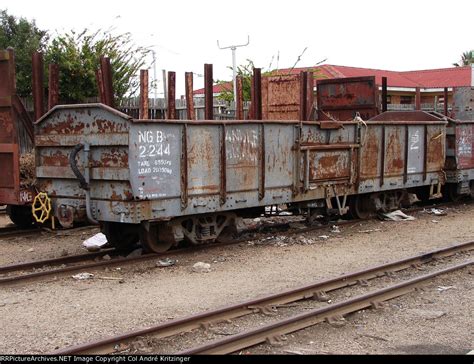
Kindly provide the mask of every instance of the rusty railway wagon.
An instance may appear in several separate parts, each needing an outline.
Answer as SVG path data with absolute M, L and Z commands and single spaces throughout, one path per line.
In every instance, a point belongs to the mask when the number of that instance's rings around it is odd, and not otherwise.
M 31 171 L 25 167 L 25 163 L 21 164 L 21 158 L 32 154 L 34 143 L 34 136 L 33 123 L 16 92 L 15 62 L 13 49 L 0 50 L 0 170 L 0 205 L 7 204 L 7 213 L 12 221 L 18 226 L 27 226 L 32 224 L 31 204 L 35 195 L 35 189 L 32 183 L 33 178 L 27 172 L 34 173 L 34 162 L 29 164 Z
M 35 123 L 35 130 L 37 187 L 39 191 L 46 191 L 52 202 L 54 214 L 62 226 L 67 227 L 87 216 L 90 221 L 99 222 L 110 243 L 118 247 L 125 247 L 138 241 L 151 251 L 164 251 L 183 240 L 196 244 L 218 241 L 229 233 L 241 229 L 241 218 L 261 215 L 266 206 L 286 204 L 290 210 L 304 212 L 310 218 L 323 214 L 346 214 L 349 209 L 358 216 L 399 205 L 409 191 L 430 190 L 432 195 L 439 193 L 444 180 L 446 121 L 443 117 L 423 112 L 385 112 L 368 120 L 334 121 L 261 120 L 229 121 L 205 120 L 144 120 L 134 119 L 102 104 L 56 106 Z
M 464 195 L 470 195 L 474 198 L 474 155 L 473 151 L 474 143 L 474 88 L 468 87 L 461 87 L 453 90 L 453 107 L 450 115 L 446 138 L 447 140 L 447 146 L 445 170 L 447 179 L 445 187 L 445 193 L 451 200 L 455 200 Z

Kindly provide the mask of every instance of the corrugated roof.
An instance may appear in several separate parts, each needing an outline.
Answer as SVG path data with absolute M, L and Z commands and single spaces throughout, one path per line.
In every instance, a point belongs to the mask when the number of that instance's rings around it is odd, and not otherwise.
M 471 66 L 466 66 L 462 67 L 456 67 L 440 69 L 424 70 L 402 72 L 405 77 L 421 85 L 426 88 L 451 87 L 462 87 L 471 86 Z
M 313 71 L 316 79 L 327 78 L 339 78 L 369 76 L 375 76 L 377 84 L 381 85 L 382 81 L 382 77 L 387 77 L 387 83 L 388 87 L 427 88 L 464 87 L 471 86 L 471 66 L 445 68 L 439 69 L 407 71 L 395 71 L 334 65 L 325 64 L 320 66 L 275 70 L 274 74 L 296 74 L 302 71 Z M 231 82 L 213 86 L 213 92 L 217 93 L 221 92 L 225 89 L 231 90 Z M 193 94 L 204 94 L 204 89 L 195 90 Z

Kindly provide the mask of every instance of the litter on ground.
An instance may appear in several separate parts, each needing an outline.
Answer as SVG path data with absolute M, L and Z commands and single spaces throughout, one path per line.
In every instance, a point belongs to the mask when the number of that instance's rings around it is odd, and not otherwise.
M 81 244 L 89 251 L 97 251 L 99 250 L 107 244 L 107 240 L 106 236 L 102 233 L 98 233 L 82 242 L 84 243 Z
M 72 278 L 76 279 L 77 280 L 83 280 L 92 279 L 94 276 L 94 274 L 84 272 L 86 273 L 80 273 L 72 276 Z
M 400 210 L 396 210 L 388 213 L 382 213 L 381 216 L 382 216 L 384 220 L 399 221 L 408 221 L 415 220 L 415 217 L 407 215 Z

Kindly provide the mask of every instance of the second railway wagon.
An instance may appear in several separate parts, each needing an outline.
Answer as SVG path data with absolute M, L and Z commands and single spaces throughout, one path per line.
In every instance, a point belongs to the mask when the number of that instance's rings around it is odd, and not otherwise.
M 384 113 L 368 121 L 327 122 L 271 121 L 215 121 L 137 120 L 101 104 L 78 105 L 56 106 L 35 124 L 37 186 L 39 190 L 47 193 L 52 202 L 54 214 L 63 227 L 68 227 L 87 216 L 90 221 L 98 221 L 111 244 L 122 248 L 138 241 L 152 251 L 163 251 L 183 240 L 198 244 L 214 241 L 228 233 L 239 229 L 241 217 L 260 215 L 266 206 L 286 204 L 289 208 L 307 213 L 309 217 L 329 213 L 345 214 L 351 207 L 354 214 L 361 214 L 400 203 L 407 190 L 430 189 L 432 193 L 438 191 L 443 179 L 446 120 L 423 112 Z
M 474 198 L 474 95 L 474 89 L 470 87 L 461 87 L 453 89 L 453 106 L 447 129 L 447 151 L 445 168 L 447 179 L 445 187 L 445 191 L 450 199 L 455 200 L 464 195 L 470 195 Z

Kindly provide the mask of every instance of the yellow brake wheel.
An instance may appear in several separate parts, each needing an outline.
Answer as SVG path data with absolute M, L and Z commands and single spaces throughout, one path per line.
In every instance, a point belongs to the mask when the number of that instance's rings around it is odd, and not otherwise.
M 35 197 L 32 206 L 32 212 L 34 219 L 35 217 L 36 222 L 43 223 L 50 217 L 51 211 L 51 201 L 45 192 L 39 192 Z

